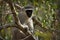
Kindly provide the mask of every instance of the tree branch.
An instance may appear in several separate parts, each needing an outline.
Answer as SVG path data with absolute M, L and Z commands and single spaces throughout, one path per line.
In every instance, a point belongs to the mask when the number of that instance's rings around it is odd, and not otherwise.
M 11 0 L 3 0 L 7 3 L 8 3 L 11 9 L 15 22 L 16 26 L 17 24 L 17 28 L 18 28 L 24 32 L 25 32 L 25 30 L 22 26 L 22 24 L 21 24 L 19 19 L 16 14 L 14 7 L 14 5 Z
M 13 5 L 18 9 L 20 9 L 25 8 L 20 6 L 21 5 L 15 4 Z
M 16 27 L 16 24 L 10 23 L 8 24 L 6 24 L 2 26 L 0 26 L 0 30 L 4 29 L 5 28 L 12 27 Z

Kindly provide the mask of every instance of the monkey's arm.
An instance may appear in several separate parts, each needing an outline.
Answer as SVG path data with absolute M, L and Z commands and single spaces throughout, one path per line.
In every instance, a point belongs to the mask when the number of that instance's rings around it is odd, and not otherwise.
M 44 31 L 49 30 L 43 27 L 42 26 L 41 22 L 36 19 L 36 16 L 34 16 L 32 17 L 33 21 L 34 23 L 35 21 L 35 24 L 40 26 L 40 29 L 41 27 Z
M 37 16 L 33 16 L 32 18 L 35 23 L 36 24 L 42 27 L 42 23 L 41 25 L 40 21 L 37 20 L 36 17 Z

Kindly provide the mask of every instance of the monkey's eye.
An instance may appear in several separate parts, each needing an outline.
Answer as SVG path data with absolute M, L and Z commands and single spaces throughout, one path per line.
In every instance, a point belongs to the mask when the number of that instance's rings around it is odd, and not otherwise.
M 32 15 L 32 10 L 26 10 L 26 13 L 28 17 L 31 17 Z

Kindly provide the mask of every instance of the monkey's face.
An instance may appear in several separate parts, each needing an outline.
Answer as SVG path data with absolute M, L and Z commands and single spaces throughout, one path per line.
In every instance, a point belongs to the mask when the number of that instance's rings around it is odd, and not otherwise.
M 31 17 L 32 16 L 32 12 L 34 11 L 30 10 L 26 10 L 26 13 L 28 17 Z

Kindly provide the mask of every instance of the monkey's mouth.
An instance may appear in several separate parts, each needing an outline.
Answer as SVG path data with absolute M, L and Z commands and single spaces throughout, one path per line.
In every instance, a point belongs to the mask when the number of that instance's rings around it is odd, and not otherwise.
M 30 10 L 26 10 L 26 13 L 28 17 L 31 17 L 32 16 L 32 12 L 34 11 Z

